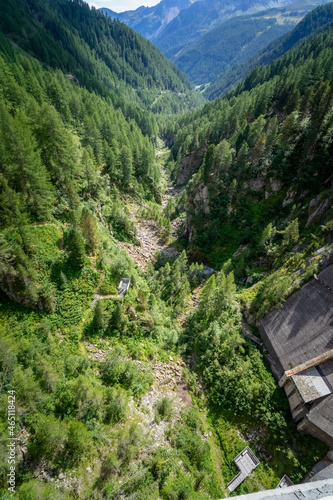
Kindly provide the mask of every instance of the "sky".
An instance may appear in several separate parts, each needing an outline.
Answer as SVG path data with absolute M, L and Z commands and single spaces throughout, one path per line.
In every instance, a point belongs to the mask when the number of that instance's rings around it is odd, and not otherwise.
M 157 4 L 161 0 L 95 0 L 89 1 L 91 0 L 86 0 L 90 6 L 95 6 L 96 8 L 105 7 L 110 9 L 116 12 L 121 12 L 129 10 L 134 10 L 143 5 L 146 6 L 152 6 Z

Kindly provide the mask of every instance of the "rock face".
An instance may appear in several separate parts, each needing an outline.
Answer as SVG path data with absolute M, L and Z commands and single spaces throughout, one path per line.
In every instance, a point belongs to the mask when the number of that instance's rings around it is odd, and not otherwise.
M 176 184 L 181 185 L 185 184 L 190 178 L 194 172 L 198 169 L 202 160 L 206 147 L 205 145 L 192 153 L 184 157 L 181 163 L 180 170 L 177 179 Z
M 209 215 L 210 211 L 210 203 L 209 192 L 208 187 L 204 184 L 200 182 L 190 194 L 188 199 L 187 208 L 187 215 L 185 228 L 187 237 L 190 243 L 194 240 L 196 236 L 197 230 L 203 228 L 197 228 L 193 222 L 193 218 L 196 214 L 200 214 Z
M 311 201 L 309 207 L 310 214 L 307 221 L 306 226 L 307 227 L 312 224 L 315 220 L 319 218 L 325 213 L 332 207 L 332 201 L 333 203 L 332 197 L 329 197 L 323 200 L 324 199 L 320 196 Z
M 326 224 L 325 219 L 326 213 L 330 211 L 333 205 L 333 194 L 326 188 L 319 194 L 314 190 L 312 202 L 310 196 L 311 190 L 297 190 L 297 178 L 292 185 L 288 186 L 279 179 L 274 178 L 265 164 L 259 170 L 239 171 L 236 178 L 222 164 L 222 160 L 218 158 L 219 150 L 217 145 L 213 162 L 208 168 L 204 159 L 198 172 L 194 174 L 187 188 L 186 225 L 186 236 L 193 249 L 206 253 L 212 241 L 216 242 L 214 249 L 214 253 L 219 243 L 226 251 L 230 243 L 227 238 L 223 241 L 219 234 L 228 234 L 228 230 L 245 234 L 249 231 L 249 226 L 256 230 L 255 219 L 260 219 L 262 225 L 272 222 L 274 226 L 279 218 L 281 223 L 298 217 L 303 230 L 304 224 L 303 220 L 304 210 L 308 209 L 306 228 L 314 223 Z M 190 155 L 183 160 L 184 164 L 179 176 L 184 175 L 184 180 L 191 169 L 186 167 L 191 164 Z M 205 238 L 201 238 L 201 232 L 205 232 Z M 236 242 L 241 243 L 242 239 L 238 237 Z
M 283 207 L 284 207 L 290 204 L 294 201 L 296 194 L 292 189 L 289 189 L 283 202 Z
M 282 182 L 278 180 L 270 179 L 270 186 L 273 192 L 277 192 L 281 190 L 282 186 Z
M 261 176 L 255 178 L 250 180 L 248 183 L 244 183 L 244 186 L 242 186 L 246 189 L 247 188 L 251 191 L 258 191 L 262 190 L 265 185 L 265 178 Z
M 198 188 L 195 194 L 194 199 L 194 205 L 198 208 L 196 209 L 201 209 L 203 213 L 208 214 L 210 213 L 209 202 L 209 198 L 208 187 L 202 184 Z
M 163 0 L 153 7 L 146 7 L 142 6 L 134 10 L 118 13 L 106 8 L 101 8 L 100 10 L 113 19 L 117 18 L 132 28 L 146 38 L 153 41 L 165 28 L 182 10 L 187 8 L 196 0 Z

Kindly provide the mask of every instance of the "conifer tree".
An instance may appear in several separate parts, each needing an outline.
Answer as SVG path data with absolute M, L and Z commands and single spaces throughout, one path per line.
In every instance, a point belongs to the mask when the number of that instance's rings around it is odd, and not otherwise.
M 132 159 L 130 151 L 128 147 L 124 145 L 121 150 L 121 158 L 122 180 L 122 185 L 125 189 L 129 189 L 130 185 L 132 181 L 133 172 L 133 168 Z
M 95 306 L 93 320 L 92 325 L 94 330 L 98 331 L 104 329 L 105 325 L 105 323 L 103 311 L 103 305 L 101 300 L 99 300 Z
M 97 224 L 95 219 L 93 215 L 85 208 L 84 208 L 82 212 L 81 218 L 81 222 L 80 224 L 82 233 L 85 240 L 88 248 L 91 253 L 94 254 L 97 247 Z
M 114 309 L 112 315 L 110 323 L 111 328 L 115 330 L 120 330 L 122 326 L 123 322 L 123 318 L 124 314 L 123 313 L 123 309 L 121 304 L 120 301 L 117 301 Z
M 33 125 L 40 150 L 41 150 L 41 157 L 50 175 L 52 180 L 56 185 L 61 186 L 66 183 L 73 181 L 74 176 L 78 169 L 78 152 L 74 144 L 72 137 L 66 129 L 55 109 L 47 104 L 44 104 L 35 118 Z
M 85 245 L 84 240 L 78 230 L 72 228 L 69 233 L 68 238 L 68 247 L 70 252 L 69 256 L 69 260 L 72 267 L 76 269 L 80 269 L 83 267 L 85 260 Z

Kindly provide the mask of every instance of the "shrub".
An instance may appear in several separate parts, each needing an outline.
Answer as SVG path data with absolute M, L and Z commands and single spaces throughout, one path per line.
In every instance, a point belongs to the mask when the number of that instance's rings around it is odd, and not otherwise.
M 126 413 L 128 401 L 127 395 L 125 391 L 121 389 L 107 388 L 106 391 L 106 402 L 105 411 L 104 422 L 108 424 L 112 424 L 124 421 L 126 418 Z
M 38 480 L 32 480 L 28 482 L 21 485 L 19 489 L 17 494 L 19 500 L 69 500 L 73 497 L 62 490 L 60 490 L 50 483 L 46 484 Z
M 87 377 L 80 375 L 73 385 L 73 389 L 75 396 L 75 400 L 78 416 L 82 421 L 86 423 L 94 419 L 101 420 L 103 415 L 104 407 L 104 392 L 103 387 L 95 383 Z
M 129 429 L 124 429 L 119 436 L 118 443 L 117 455 L 122 464 L 122 466 L 126 466 L 132 459 L 138 456 L 139 451 L 139 447 L 141 443 L 139 430 L 135 424 L 132 424 Z
M 120 467 L 120 462 L 117 456 L 118 455 L 114 453 L 110 453 L 105 459 L 102 465 L 102 468 L 101 473 L 104 480 L 106 480 L 110 478 L 110 476 L 118 472 Z
M 67 436 L 67 428 L 64 422 L 61 421 L 52 415 L 39 415 L 37 421 L 33 426 L 34 430 L 34 438 L 28 447 L 29 452 L 34 459 L 37 460 L 44 458 L 52 464 L 55 464 L 61 455 Z
M 121 360 L 119 356 L 119 351 L 114 350 L 109 353 L 106 359 L 101 365 L 102 377 L 103 382 L 108 385 L 118 385 L 128 390 L 132 391 L 134 395 L 138 396 L 143 394 L 148 391 L 149 388 L 153 381 L 153 376 L 151 372 L 146 370 L 144 371 L 139 368 L 135 363 L 127 360 Z
M 291 277 L 286 275 L 279 275 L 278 273 L 274 273 L 265 279 L 261 288 L 253 303 L 251 308 L 252 312 L 256 312 L 259 319 L 269 312 L 272 308 L 282 304 L 288 294 L 289 289 L 292 283 Z
M 161 400 L 155 403 L 155 422 L 158 423 L 162 420 L 166 421 L 170 420 L 173 411 L 172 402 L 169 398 L 165 397 L 164 396 Z
M 68 435 L 66 444 L 65 449 L 68 453 L 69 461 L 74 462 L 78 462 L 84 454 L 85 455 L 92 446 L 92 442 L 90 434 L 85 425 L 81 422 L 75 421 L 71 421 L 68 426 Z
M 174 430 L 171 440 L 172 445 L 181 451 L 188 466 L 193 466 L 199 470 L 203 470 L 207 465 L 210 459 L 209 444 L 202 440 L 200 425 L 200 419 L 197 408 L 194 408 L 187 411 L 183 414 L 184 421 L 184 425 L 178 424 Z
M 190 479 L 185 476 L 181 471 L 178 475 L 178 477 L 171 482 L 169 482 L 163 486 L 161 494 L 163 500 L 190 500 L 197 497 L 193 489 Z

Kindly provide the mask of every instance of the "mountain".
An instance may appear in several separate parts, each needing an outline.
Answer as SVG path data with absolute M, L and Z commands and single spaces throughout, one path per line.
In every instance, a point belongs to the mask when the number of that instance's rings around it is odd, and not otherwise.
M 84 199 L 88 197 L 95 213 L 98 202 L 98 214 L 104 220 L 112 220 L 124 238 L 133 233 L 132 225 L 127 223 L 125 213 L 121 214 L 120 193 L 160 201 L 162 185 L 162 173 L 154 158 L 154 142 L 159 131 L 158 124 L 153 111 L 177 112 L 198 101 L 185 78 L 152 44 L 118 21 L 112 21 L 80 1 L 57 0 L 51 4 L 45 0 L 6 2 L 0 17 L 1 79 L 2 89 L 1 144 L 2 225 L 11 227 L 15 218 L 23 224 L 34 223 L 70 223 L 76 239 L 83 241 L 76 232 Z M 0 288 L 13 299 L 22 304 L 37 308 L 53 309 L 52 296 L 34 275 L 33 264 L 25 250 L 29 245 L 22 233 L 14 247 L 1 269 Z M 116 203 L 104 207 L 108 190 L 112 190 Z M 11 204 L 14 217 L 6 213 Z M 22 156 L 20 163 L 17 154 Z
M 173 59 L 179 51 L 185 48 L 190 43 L 200 36 L 206 33 L 211 29 L 231 18 L 241 15 L 252 14 L 262 10 L 266 10 L 271 7 L 277 7 L 287 4 L 289 0 L 266 1 L 268 0 L 249 0 L 245 2 L 238 0 L 236 2 L 217 0 L 205 0 L 195 3 L 186 9 L 182 10 L 177 17 L 170 22 L 159 36 L 153 41 L 158 47 L 169 59 Z
M 255 322 L 318 272 L 317 295 L 308 295 L 306 304 L 294 296 L 304 309 L 309 302 L 317 328 L 326 342 L 332 315 L 327 313 L 324 331 L 319 321 L 316 298 L 322 294 L 320 267 L 327 262 L 332 242 L 332 112 L 333 30 L 330 25 L 267 66 L 256 68 L 232 94 L 189 113 L 178 113 L 198 104 L 185 77 L 148 42 L 118 21 L 112 21 L 79 0 L 18 0 L 5 2 L 0 12 L 0 425 L 0 498 L 6 500 L 14 496 L 19 500 L 163 499 L 210 500 L 230 496 L 226 486 L 235 475 L 234 457 L 249 446 L 261 463 L 238 487 L 237 493 L 275 488 L 285 473 L 297 484 L 329 450 L 324 441 L 299 433 L 290 413 L 288 401 L 269 368 Z M 167 176 L 173 172 L 185 189 L 174 189 Z M 325 287 L 325 301 L 330 309 L 331 291 Z M 296 328 L 287 313 L 288 333 Z M 203 261 L 215 264 L 215 270 L 203 266 Z
M 277 45 L 277 53 L 289 44 L 293 47 L 269 64 L 255 67 L 235 90 L 178 120 L 168 169 L 173 172 L 174 183 L 185 188 L 174 212 L 184 214 L 183 224 L 179 231 L 182 244 L 192 260 L 200 260 L 223 273 L 209 279 L 198 301 L 198 308 L 188 322 L 187 339 L 202 367 L 203 380 L 213 398 L 225 405 L 232 392 L 231 385 L 221 387 L 220 381 L 228 372 L 228 356 L 233 352 L 224 346 L 225 339 L 232 340 L 226 332 L 232 324 L 233 308 L 228 291 L 234 288 L 243 317 L 243 335 L 268 349 L 270 363 L 277 380 L 288 374 L 289 366 L 302 368 L 289 347 L 293 344 L 304 360 L 313 358 L 312 348 L 307 352 L 299 348 L 308 325 L 323 321 L 315 338 L 327 331 L 331 308 L 331 300 L 324 290 L 331 289 L 330 278 L 332 271 L 333 186 L 332 179 L 333 142 L 333 21 L 329 22 L 332 4 L 319 7 L 300 23 L 298 34 L 309 34 L 305 38 L 291 34 L 286 36 L 283 43 Z M 308 401 L 309 407 L 300 415 L 301 391 L 295 386 L 295 393 L 286 388 L 292 413 L 299 430 L 320 438 L 329 446 L 333 441 L 333 424 L 330 416 L 333 402 L 332 394 L 327 391 L 327 399 Z M 224 317 L 222 321 L 216 320 L 221 311 L 213 306 L 223 281 L 224 294 L 220 304 Z M 320 351 L 324 356 L 333 338 L 323 334 Z M 298 424 L 309 414 L 310 408 L 317 411 L 308 426 Z M 324 294 L 326 302 L 319 316 L 317 306 Z M 291 343 L 285 351 L 279 349 L 287 342 Z M 236 377 L 236 363 L 231 372 Z M 267 325 L 268 336 L 262 325 Z
M 125 25 L 117 21 L 112 21 L 82 1 L 70 2 L 63 0 L 57 0 L 53 3 L 30 0 L 26 2 L 19 0 L 15 5 L 10 1 L 4 7 L 0 22 L 0 29 L 16 43 L 33 55 L 51 66 L 72 74 L 79 82 L 90 90 L 96 91 L 101 95 L 108 96 L 127 113 L 133 116 L 142 114 L 141 108 L 155 112 L 177 110 L 182 111 L 198 102 L 185 77 L 150 43 Z M 158 105 L 153 106 L 158 97 Z M 135 117 L 140 122 L 140 117 Z
M 301 21 L 297 25 L 291 32 L 270 44 L 261 52 L 246 61 L 235 64 L 218 76 L 214 82 L 205 89 L 204 94 L 210 101 L 221 96 L 236 86 L 255 66 L 267 64 L 288 51 L 296 44 L 319 28 L 333 20 L 333 13 L 332 2 L 326 5 L 320 6 L 311 12 Z M 296 11 L 298 16 L 305 9 L 309 7 L 313 8 L 315 5 L 308 3 L 303 3 L 303 1 L 298 0 L 284 9 L 291 12 Z
M 250 0 L 245 3 L 239 0 L 235 3 L 218 0 L 202 0 L 198 1 L 188 0 L 163 0 L 154 7 L 140 7 L 134 11 L 129 11 L 117 14 L 105 8 L 100 9 L 106 14 L 117 18 L 131 27 L 148 39 L 153 41 L 156 46 L 171 59 L 181 50 L 191 42 L 215 26 L 232 17 L 245 14 L 251 14 L 272 7 L 287 4 L 289 0 Z
M 221 481 L 214 470 L 211 449 L 205 439 L 199 408 L 192 408 L 191 396 L 183 380 L 183 369 L 177 351 L 179 326 L 177 316 L 186 306 L 189 293 L 202 274 L 202 266 L 187 266 L 186 254 L 181 255 L 162 275 L 157 269 L 142 270 L 123 248 L 140 249 L 136 224 L 130 215 L 149 208 L 159 223 L 166 222 L 159 205 L 164 187 L 161 165 L 155 161 L 157 125 L 153 114 L 144 110 L 144 98 L 131 100 L 145 121 L 140 124 L 125 114 L 127 97 L 137 83 L 149 86 L 153 94 L 166 85 L 180 82 L 175 75 L 162 67 L 173 68 L 157 50 L 144 40 L 141 53 L 135 50 L 142 39 L 123 25 L 103 19 L 81 2 L 8 2 L 1 14 L 0 55 L 0 399 L 9 409 L 0 413 L 0 498 L 5 499 L 15 494 L 18 499 L 87 500 L 93 497 L 116 498 L 124 497 L 151 500 L 158 497 L 181 497 L 186 484 L 186 494 L 208 500 L 221 492 Z M 126 82 L 116 72 L 122 44 L 126 47 Z M 159 225 L 149 217 L 146 223 L 157 240 L 163 239 Z M 155 54 L 161 67 L 141 70 L 141 64 L 153 63 Z M 185 474 L 178 464 L 188 456 L 188 446 L 192 449 Z M 173 435 L 170 447 L 164 436 L 169 424 Z M 118 284 L 125 282 L 130 287 L 125 297 Z M 89 43 L 79 36 L 79 28 L 85 31 Z M 159 432 L 152 440 L 151 425 Z M 199 491 L 196 477 L 203 472 Z M 154 75 L 161 78 L 160 88 Z
M 214 81 L 222 82 L 231 80 L 233 84 L 254 67 L 256 54 L 265 49 L 272 42 L 289 31 L 310 11 L 318 6 L 319 0 L 297 0 L 291 3 L 287 1 L 275 2 L 254 2 L 231 4 L 214 0 L 205 0 L 189 5 L 185 2 L 174 7 L 172 3 L 160 2 L 157 6 L 149 8 L 141 7 L 135 11 L 124 12 L 116 16 L 107 9 L 101 9 L 109 16 L 116 17 L 155 43 L 165 55 L 179 67 L 195 86 L 207 86 L 205 95 L 209 99 L 220 95 L 218 88 L 221 84 Z M 163 14 L 168 21 L 161 21 Z M 283 5 L 278 8 L 270 8 L 275 5 Z M 173 20 L 169 15 L 172 9 Z M 208 84 L 212 84 L 210 89 Z
M 297 21 L 293 18 L 283 17 L 278 23 L 277 16 L 281 15 L 281 11 L 275 9 L 273 14 L 267 11 L 249 16 L 238 16 L 227 21 L 212 29 L 181 50 L 172 58 L 176 65 L 185 73 L 192 83 L 198 86 L 207 85 L 236 64 L 249 59 L 271 42 L 292 29 Z
M 299 231 L 307 241 L 312 240 L 308 232 L 328 220 L 331 195 L 330 184 L 332 154 L 331 123 L 333 54 L 332 47 L 333 31 L 331 22 L 269 65 L 256 67 L 233 93 L 206 106 L 201 110 L 180 120 L 179 129 L 174 141 L 173 154 L 176 164 L 174 176 L 183 183 L 195 172 L 187 190 L 186 219 L 186 232 L 189 245 L 194 253 L 205 251 L 211 265 L 220 265 L 230 258 L 238 266 L 237 251 L 242 246 L 247 249 L 247 261 L 239 264 L 238 273 L 245 273 L 245 267 L 261 258 L 267 268 L 273 265 L 268 256 L 263 256 L 259 243 L 268 223 L 281 231 L 293 221 L 299 225 Z M 305 28 L 311 25 L 311 19 L 317 19 L 331 10 L 332 4 L 314 10 L 298 29 L 303 33 Z M 323 202 L 327 210 L 317 212 L 316 218 L 311 216 Z M 276 255 L 271 257 L 276 266 L 282 263 Z M 294 35 L 288 35 L 289 39 L 294 40 Z
M 158 36 L 173 19 L 178 16 L 181 10 L 187 9 L 191 5 L 197 0 L 163 0 L 155 6 L 151 7 L 146 7 L 142 6 L 135 10 L 116 13 L 107 8 L 98 9 L 111 18 L 117 18 L 129 26 L 149 40 L 154 41 Z

